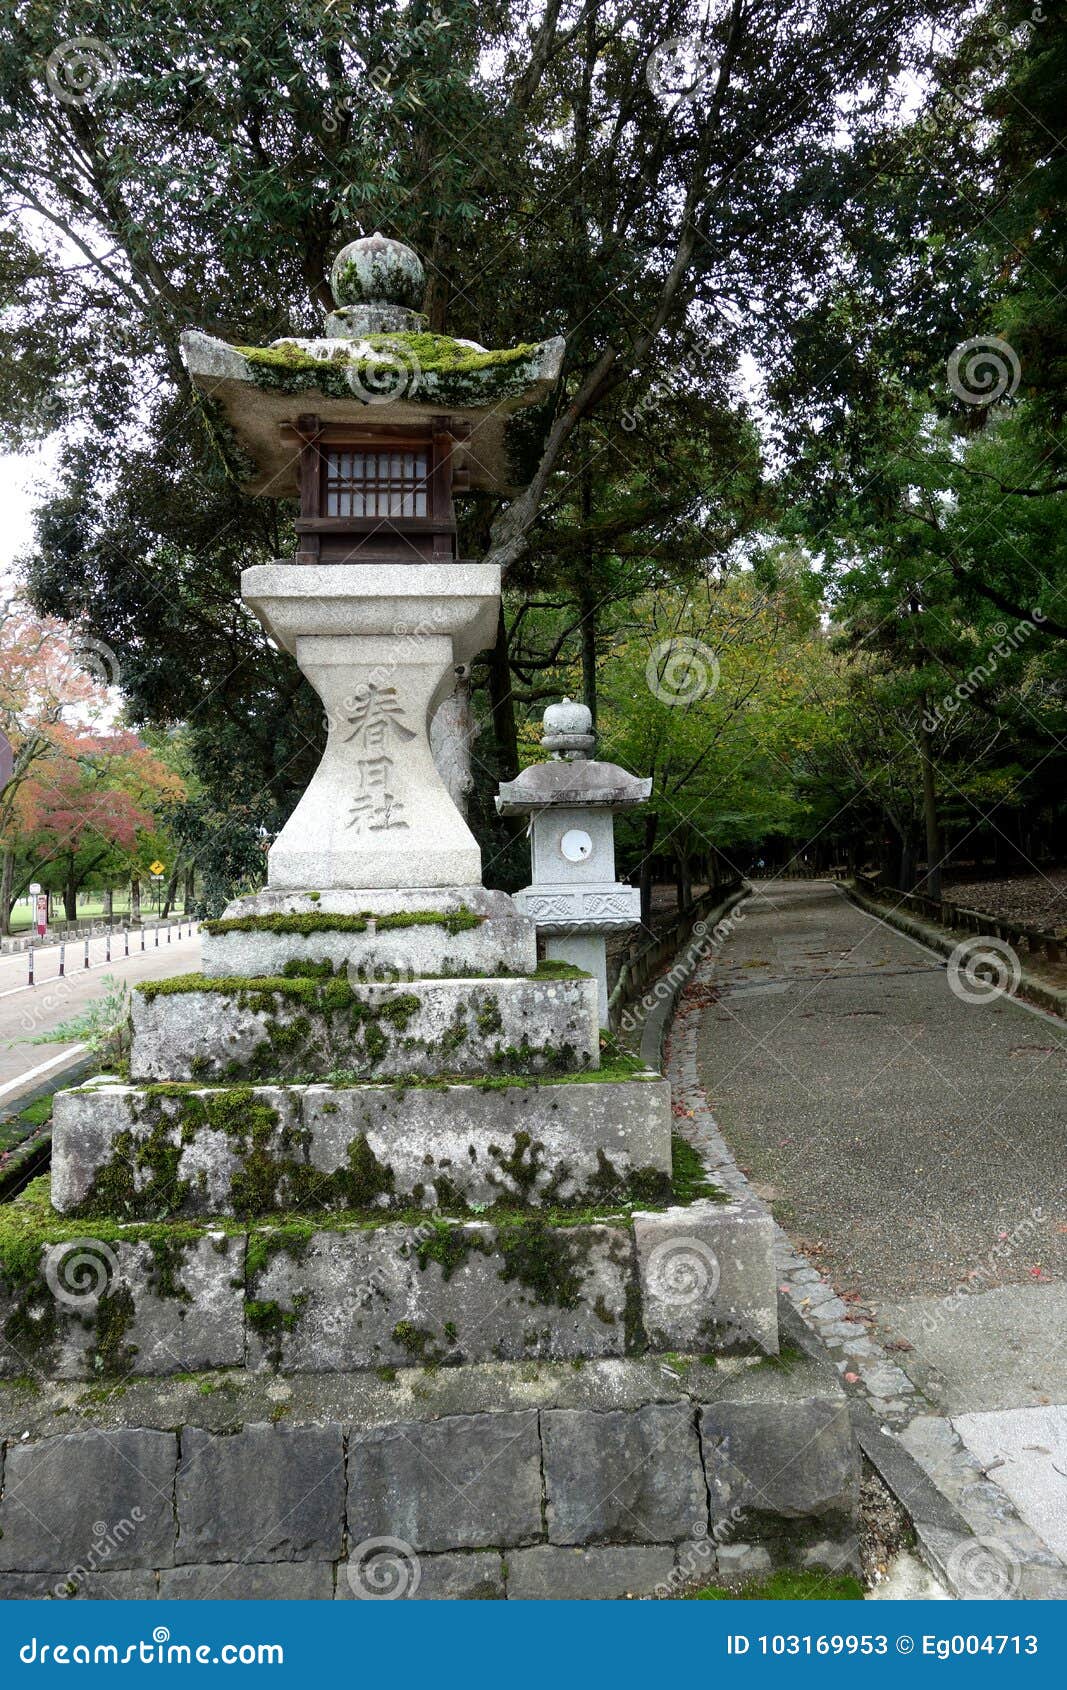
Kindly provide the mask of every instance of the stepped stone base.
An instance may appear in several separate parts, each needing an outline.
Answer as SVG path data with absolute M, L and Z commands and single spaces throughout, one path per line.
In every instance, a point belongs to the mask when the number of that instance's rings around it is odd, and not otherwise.
M 214 1216 L 292 1211 L 320 1213 L 369 1205 L 406 1208 L 484 1206 L 511 1199 L 532 1206 L 663 1200 L 671 1171 L 669 1084 L 651 1075 L 643 1079 L 479 1086 L 269 1086 L 188 1090 L 172 1096 L 115 1084 L 56 1094 L 53 1118 L 52 1204 L 60 1213 L 107 1214 L 116 1202 L 144 1216 Z
M 444 1370 L 405 1370 L 389 1383 L 370 1378 L 293 1379 L 283 1400 L 237 1374 L 228 1390 L 205 1393 L 198 1378 L 161 1386 L 141 1381 L 107 1402 L 79 1403 L 54 1384 L 32 1398 L 33 1440 L 21 1440 L 28 1409 L 17 1391 L 4 1407 L 4 1490 L 0 1506 L 0 1596 L 353 1599 L 386 1593 L 409 1599 L 559 1599 L 663 1596 L 778 1566 L 854 1567 L 860 1469 L 845 1398 L 833 1367 L 801 1358 L 787 1372 L 740 1360 L 709 1366 L 677 1355 L 669 1372 L 653 1360 Z
M 359 985 L 337 977 L 319 980 L 246 977 L 209 987 L 204 976 L 186 976 L 134 991 L 131 1075 L 135 1081 L 210 1079 L 237 1080 L 326 1077 L 337 1072 L 356 1078 L 479 1074 L 560 1074 L 599 1066 L 599 1025 L 596 982 L 589 978 L 513 977 L 483 981 L 421 978 L 398 986 Z
M 581 1359 L 640 1354 L 654 1347 L 775 1352 L 778 1346 L 771 1220 L 745 1208 L 703 1201 L 658 1213 L 569 1224 L 518 1215 L 501 1221 L 343 1222 L 328 1230 L 307 1222 L 199 1232 L 191 1222 L 108 1228 L 106 1238 L 93 1238 L 91 1223 L 40 1224 L 27 1212 L 16 1266 L 0 1264 L 0 1377 L 99 1378 L 170 1374 L 209 1367 L 242 1367 L 250 1371 L 353 1372 L 420 1361 L 452 1366 L 492 1359 Z
M 229 904 L 221 920 L 202 924 L 202 969 L 210 977 L 242 975 L 281 975 L 289 962 L 331 963 L 336 971 L 352 970 L 382 981 L 439 975 L 533 973 L 537 962 L 535 925 L 506 894 L 474 886 L 417 890 L 325 890 L 320 894 L 267 890 Z

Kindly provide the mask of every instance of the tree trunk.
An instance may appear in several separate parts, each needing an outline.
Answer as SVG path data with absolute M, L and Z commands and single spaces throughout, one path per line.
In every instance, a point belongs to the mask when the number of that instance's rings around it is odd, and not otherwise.
M 508 653 L 507 630 L 501 605 L 495 645 L 488 654 L 488 684 L 491 714 L 497 755 L 498 778 L 502 781 L 514 779 L 519 771 L 518 737 L 514 711 L 512 682 Z
M 77 922 L 77 904 L 78 882 L 75 875 L 73 863 L 68 872 L 64 887 L 64 911 L 66 921 Z
M 582 556 L 583 566 L 580 570 L 577 591 L 581 617 L 580 629 L 583 699 L 592 716 L 592 728 L 595 734 L 597 725 L 597 623 L 596 594 L 594 582 L 594 556 L 591 536 L 592 502 L 591 478 L 587 464 L 581 470 L 580 503 L 582 526 Z
M 103 918 L 110 922 L 113 918 L 113 890 L 110 888 L 104 888 L 102 895 L 102 908 Z
M 195 865 L 191 864 L 186 867 L 184 889 L 184 915 L 191 915 L 195 897 Z
M 172 906 L 175 901 L 181 872 L 180 865 L 177 860 L 168 882 L 162 912 L 161 919 L 167 919 L 171 911 Z
M 130 915 L 131 923 L 141 923 L 141 886 L 138 878 L 132 878 L 131 883 L 131 904 Z
M 5 936 L 9 935 L 11 930 L 10 921 L 13 901 L 12 892 L 14 872 L 14 848 L 9 846 L 3 850 L 2 870 L 0 870 L 0 932 Z
M 652 853 L 658 829 L 659 816 L 653 813 L 645 815 L 644 824 L 643 852 L 640 867 L 640 898 L 641 920 L 646 929 L 650 926 L 651 918 L 652 864 Z
M 930 732 L 921 719 L 919 730 L 927 867 L 927 871 L 922 889 L 928 897 L 940 901 L 942 894 L 941 866 L 943 850 L 938 813 L 934 763 Z M 925 700 L 920 700 L 923 719 L 926 715 Z
M 430 744 L 434 763 L 460 813 L 467 818 L 468 796 L 473 786 L 471 763 L 471 749 L 478 730 L 470 700 L 470 682 L 462 677 L 453 692 L 441 703 L 430 723 Z

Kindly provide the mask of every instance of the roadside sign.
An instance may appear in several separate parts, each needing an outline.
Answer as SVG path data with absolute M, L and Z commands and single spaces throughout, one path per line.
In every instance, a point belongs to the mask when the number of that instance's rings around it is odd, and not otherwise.
M 36 929 L 39 936 L 44 937 L 47 930 L 48 893 L 40 892 L 36 896 Z
M 165 864 L 157 859 L 149 866 L 149 872 L 154 876 L 161 876 L 165 871 Z

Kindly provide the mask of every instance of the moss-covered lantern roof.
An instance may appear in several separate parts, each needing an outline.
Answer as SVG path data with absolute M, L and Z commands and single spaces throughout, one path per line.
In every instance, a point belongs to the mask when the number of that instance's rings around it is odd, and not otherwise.
M 282 338 L 265 347 L 232 344 L 190 328 L 181 336 L 182 356 L 193 382 L 207 400 L 207 412 L 236 478 L 247 492 L 282 497 L 298 493 L 298 444 L 288 432 L 300 415 L 315 414 L 325 425 L 363 423 L 377 429 L 424 424 L 451 427 L 465 436 L 463 460 L 472 488 L 508 493 L 528 480 L 530 455 L 538 449 L 547 421 L 547 404 L 559 379 L 565 343 L 561 337 L 492 351 L 465 339 L 430 333 L 410 303 L 423 269 L 412 250 L 377 234 L 344 247 L 334 263 L 332 280 L 339 306 L 328 316 L 323 337 Z

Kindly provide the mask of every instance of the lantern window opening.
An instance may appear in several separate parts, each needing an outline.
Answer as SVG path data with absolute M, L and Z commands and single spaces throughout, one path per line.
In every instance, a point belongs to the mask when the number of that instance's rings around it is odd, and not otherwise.
M 404 519 L 425 518 L 428 514 L 428 453 L 424 450 L 394 448 L 380 450 L 356 449 L 331 449 L 326 452 L 325 495 L 325 513 L 328 517 Z

